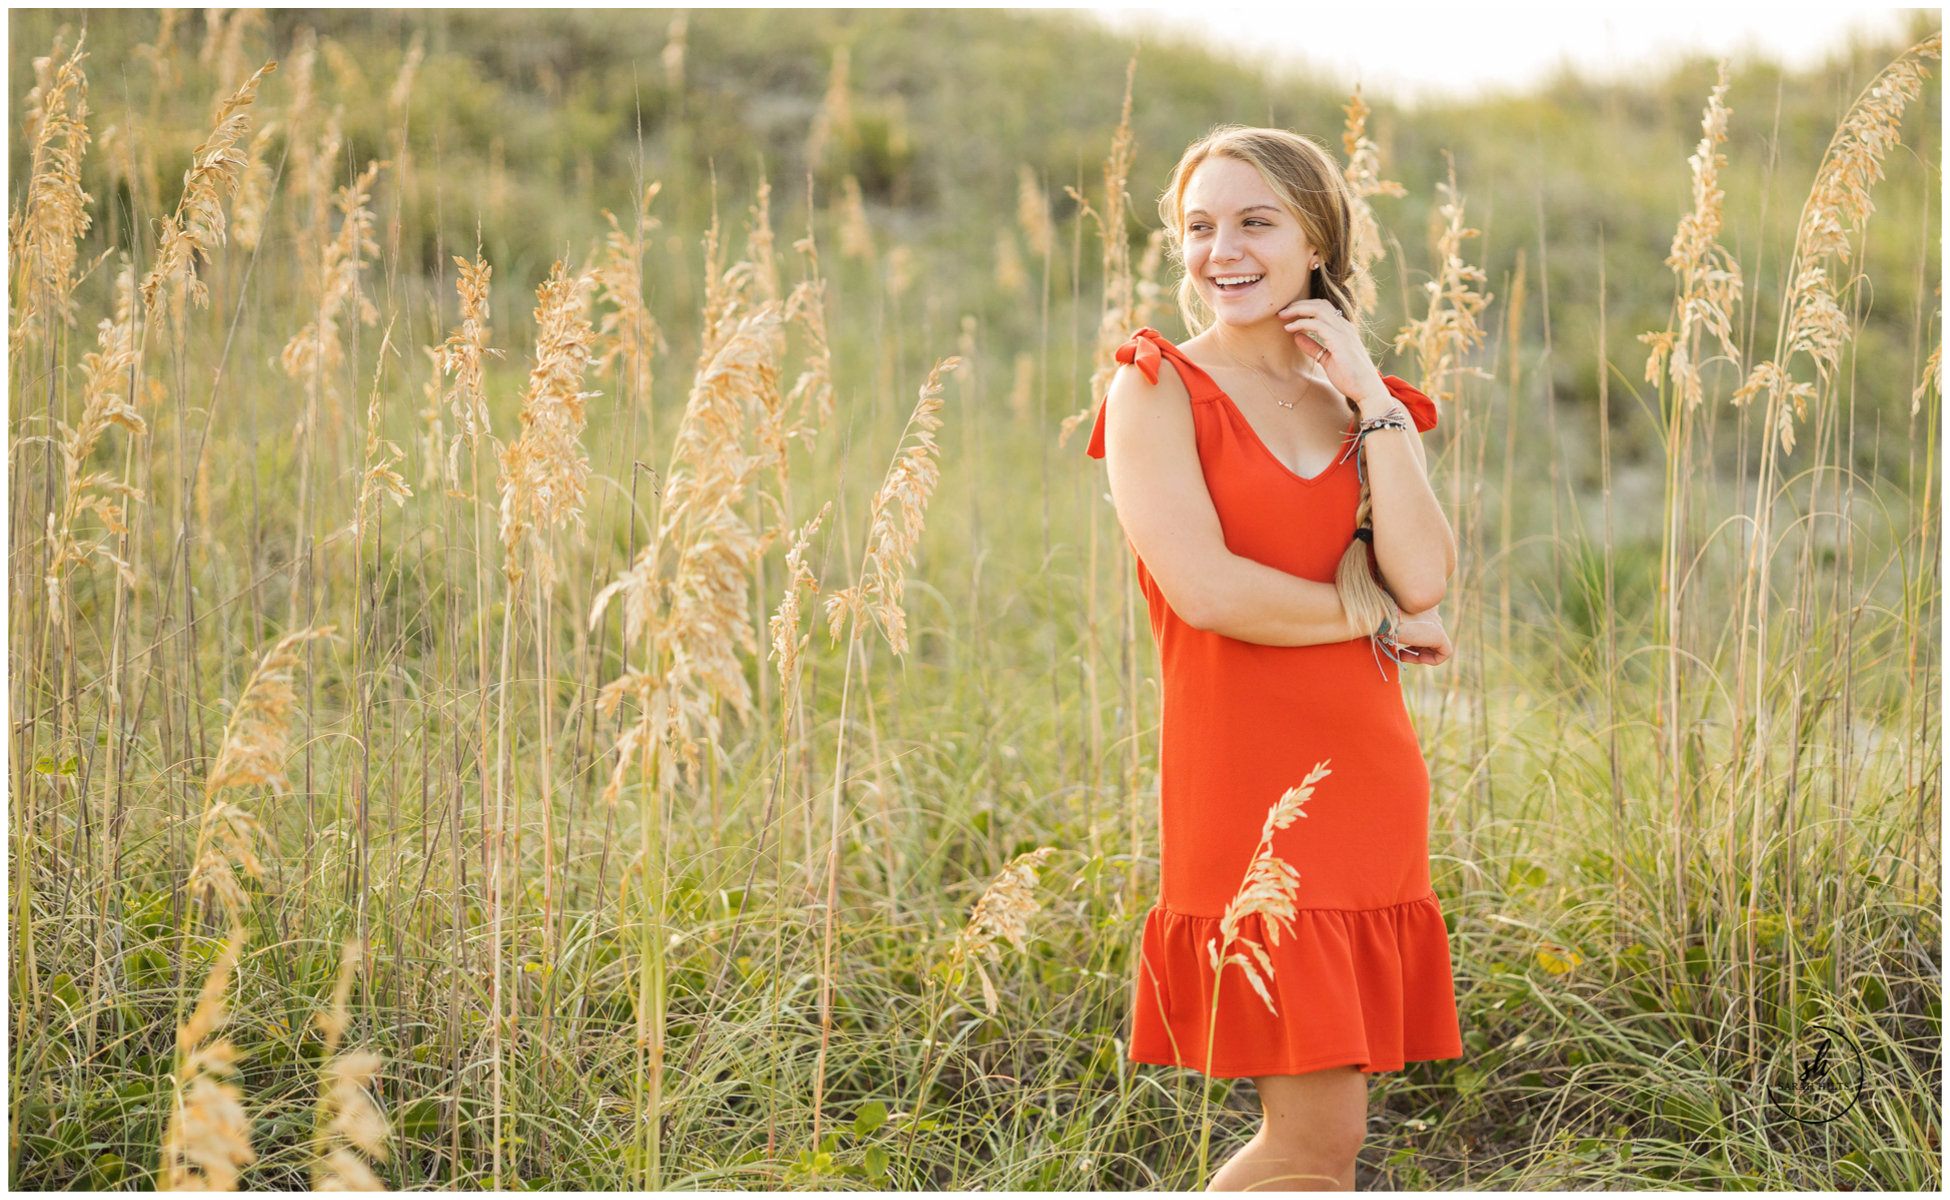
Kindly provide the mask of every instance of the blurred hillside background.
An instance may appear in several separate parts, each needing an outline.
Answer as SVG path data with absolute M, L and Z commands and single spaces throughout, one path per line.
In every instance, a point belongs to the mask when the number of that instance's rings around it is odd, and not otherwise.
M 1154 201 L 1181 148 L 1218 122 L 1283 125 L 1343 154 L 1349 95 L 1161 31 L 1140 43 L 1083 14 L 974 11 L 276 11 L 17 10 L 9 16 L 14 335 L 11 374 L 12 1187 L 151 1187 L 200 1080 L 226 1078 L 176 1040 L 207 977 L 228 981 L 250 1187 L 317 1185 L 335 1147 L 398 1186 L 1189 1187 L 1206 1108 L 1220 1148 L 1253 1128 L 1252 1090 L 1123 1060 L 1132 946 L 1155 887 L 1157 667 L 1100 469 L 1059 425 L 1088 407 L 1113 325 L 1181 336 Z M 1807 70 L 1736 59 L 1725 90 L 1722 244 L 1743 278 L 1726 355 L 1701 350 L 1703 405 L 1647 379 L 1645 333 L 1675 328 L 1674 229 L 1695 207 L 1693 156 L 1719 64 L 1702 56 L 1605 84 L 1561 74 L 1523 94 L 1403 107 L 1369 94 L 1365 133 L 1401 194 L 1371 196 L 1385 247 L 1369 334 L 1384 371 L 1428 381 L 1426 350 L 1396 345 L 1455 247 L 1489 301 L 1427 445 L 1464 557 L 1444 607 L 1459 656 L 1404 680 L 1435 785 L 1431 841 L 1470 1052 L 1378 1079 L 1362 1187 L 1940 1187 L 1939 395 L 1942 110 L 1931 12 L 1896 37 L 1855 40 Z M 743 631 L 719 628 L 728 669 L 683 702 L 702 759 L 680 778 L 615 755 L 652 695 L 602 690 L 656 674 L 660 642 L 596 599 L 658 532 L 667 485 L 704 470 L 678 435 L 730 328 L 809 279 L 811 234 L 830 358 L 801 306 L 768 359 L 780 385 L 828 370 L 835 404 L 766 475 L 740 475 L 723 529 L 764 539 L 715 580 Z M 1757 363 L 1815 374 L 1778 344 L 1790 256 L 1837 126 L 1898 59 L 1930 72 L 1879 135 L 1872 219 L 1847 225 L 1840 364 L 1778 451 L 1765 402 L 1729 402 Z M 546 388 L 536 304 L 555 267 L 610 272 L 581 305 L 604 368 L 585 377 L 587 487 L 501 557 L 493 450 L 513 443 Z M 820 599 L 859 580 L 874 498 L 931 365 L 947 355 L 938 487 L 905 584 L 912 645 L 897 658 L 867 624 L 829 638 Z M 86 134 L 71 322 L 23 326 L 22 226 L 47 167 L 44 100 L 85 29 Z M 209 303 L 134 294 L 220 104 L 272 58 L 251 106 L 226 237 L 197 269 Z M 1850 1029 L 1867 1098 L 1831 1122 L 1801 1125 L 1768 1106 L 1782 1047 L 1818 1020 Z M 1000 1003 L 970 982 L 971 908 L 998 871 L 1051 846 L 1029 941 L 989 960 Z M 823 582 L 801 678 L 782 683 L 767 655 L 794 529 L 833 500 L 806 559 Z M 489 442 L 463 446 L 441 357 L 482 299 Z M 281 780 L 227 771 L 232 737 L 278 671 Z M 379 1151 L 349 1134 L 352 1075 L 385 1114 Z M 105 373 L 86 361 L 103 320 L 142 348 Z M 1105 186 L 1129 78 L 1127 209 Z M 263 825 L 224 841 L 211 814 L 241 794 Z M 768 427 L 750 398 L 728 445 L 757 455 Z M 492 279 L 471 303 L 455 260 L 479 255 Z M 224 912 L 251 940 L 226 968 Z

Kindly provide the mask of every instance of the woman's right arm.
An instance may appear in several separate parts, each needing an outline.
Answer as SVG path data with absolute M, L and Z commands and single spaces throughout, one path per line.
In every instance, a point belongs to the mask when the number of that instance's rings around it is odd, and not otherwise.
M 1229 552 L 1204 479 L 1197 451 L 1189 393 L 1168 359 L 1155 386 L 1129 366 L 1118 369 L 1108 393 L 1104 447 L 1112 496 L 1123 530 L 1174 611 L 1191 626 L 1260 645 L 1293 646 L 1334 643 L 1368 635 L 1372 630 L 1353 627 L 1332 583 L 1304 579 Z

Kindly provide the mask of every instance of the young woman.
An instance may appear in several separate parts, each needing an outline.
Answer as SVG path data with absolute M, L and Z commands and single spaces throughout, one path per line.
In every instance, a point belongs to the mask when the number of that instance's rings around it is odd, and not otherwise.
M 1214 1189 L 1350 1190 L 1366 1124 L 1366 1075 L 1462 1054 L 1443 914 L 1430 885 L 1427 843 L 1429 777 L 1402 699 L 1399 664 L 1440 664 L 1452 648 L 1435 611 L 1455 562 L 1454 538 L 1429 484 L 1418 430 L 1434 427 L 1435 405 L 1404 381 L 1380 376 L 1363 344 L 1351 283 L 1350 196 L 1336 163 L 1314 143 L 1283 130 L 1221 127 L 1184 152 L 1159 206 L 1183 273 L 1179 305 L 1199 333 L 1177 348 L 1148 328 L 1124 346 L 1088 452 L 1106 459 L 1115 508 L 1135 554 L 1163 669 L 1161 812 L 1162 894 L 1144 929 L 1130 1057 L 1254 1080 L 1265 1116 L 1260 1131 L 1213 1176 Z M 1236 966 L 1220 979 L 1215 1023 L 1210 948 L 1250 862 L 1269 807 L 1323 761 L 1332 771 L 1273 850 L 1299 871 L 1297 921 L 1276 947 L 1256 917 L 1243 930 L 1271 952 L 1270 1009 Z

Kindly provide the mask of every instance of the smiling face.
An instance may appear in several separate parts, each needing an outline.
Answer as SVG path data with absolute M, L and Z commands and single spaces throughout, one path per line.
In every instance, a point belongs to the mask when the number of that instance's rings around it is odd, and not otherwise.
M 1182 249 L 1187 273 L 1197 293 L 1219 322 L 1240 327 L 1275 318 L 1279 309 L 1297 299 L 1309 298 L 1309 273 L 1320 258 L 1295 215 L 1281 201 L 1254 165 L 1233 157 L 1213 153 L 1200 163 L 1187 183 L 1183 195 Z

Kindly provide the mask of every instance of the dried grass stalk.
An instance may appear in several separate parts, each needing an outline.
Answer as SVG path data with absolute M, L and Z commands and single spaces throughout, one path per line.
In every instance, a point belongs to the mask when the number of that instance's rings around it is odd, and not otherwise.
M 1018 222 L 1027 239 L 1033 254 L 1039 257 L 1048 257 L 1054 250 L 1054 227 L 1050 216 L 1047 196 L 1027 163 L 1018 166 L 1019 187 L 1018 192 Z
M 1036 377 L 1035 357 L 1027 351 L 1019 351 L 1015 358 L 1012 384 L 1007 403 L 1017 426 L 1024 427 L 1030 423 Z
M 835 149 L 848 150 L 857 142 L 849 83 L 850 57 L 848 48 L 843 44 L 834 48 L 828 86 L 812 124 L 805 147 L 806 161 L 816 167 L 823 167 Z
M 741 512 L 747 485 L 765 458 L 743 450 L 746 411 L 764 406 L 761 394 L 778 390 L 774 347 L 781 316 L 778 304 L 769 302 L 736 322 L 696 376 L 675 441 L 658 530 L 630 567 L 596 596 L 591 615 L 592 627 L 615 597 L 622 595 L 629 640 L 646 648 L 650 669 L 630 669 L 599 692 L 599 712 L 612 715 L 625 697 L 636 699 L 640 718 L 620 736 L 606 798 L 616 801 L 630 766 L 641 756 L 646 773 L 653 768 L 651 752 L 666 736 L 674 740 L 683 763 L 695 762 L 696 733 L 717 736 L 714 691 L 742 714 L 750 712 L 750 690 L 738 653 L 757 651 L 749 614 L 749 577 L 763 544 Z M 673 566 L 669 579 L 662 573 L 666 561 Z
M 1349 162 L 1343 172 L 1354 202 L 1351 207 L 1350 256 L 1353 267 L 1352 285 L 1359 311 L 1373 312 L 1377 297 L 1371 267 L 1385 256 L 1379 225 L 1367 198 L 1375 195 L 1402 196 L 1406 190 L 1402 184 L 1381 178 L 1379 148 L 1366 134 L 1366 120 L 1371 111 L 1363 101 L 1358 85 L 1344 109 L 1346 120 L 1343 132 L 1343 146 Z
M 355 937 L 344 944 L 339 975 L 330 1009 L 314 1018 L 325 1036 L 325 1064 L 320 1071 L 320 1101 L 313 1131 L 313 1189 L 320 1191 L 389 1191 L 366 1160 L 387 1161 L 390 1125 L 373 1101 L 369 1090 L 384 1064 L 380 1055 L 364 1049 L 336 1052 L 351 1023 L 348 1001 L 362 957 L 361 945 Z
M 782 494 L 789 476 L 789 443 L 792 436 L 811 436 L 812 430 L 802 422 L 796 427 L 790 423 L 788 397 L 779 386 L 786 347 L 786 315 L 782 310 L 780 321 L 769 328 L 769 370 L 762 373 L 749 396 L 749 407 L 762 460 L 774 471 Z M 746 260 L 749 280 L 757 301 L 765 307 L 780 307 L 781 283 L 769 213 L 770 186 L 761 176 L 748 230 Z M 802 324 L 817 323 L 814 338 L 807 370 L 816 374 L 830 374 L 830 364 L 822 361 L 826 355 L 823 314 L 806 311 L 824 285 L 810 278 L 794 288 L 793 300 L 797 301 L 793 314 Z M 761 538 L 761 550 L 771 542 L 771 532 Z M 802 252 L 811 238 L 801 241 Z
M 652 367 L 658 335 L 657 323 L 644 302 L 642 264 L 648 233 L 661 223 L 647 211 L 662 185 L 654 182 L 646 188 L 634 217 L 633 227 L 626 231 L 608 209 L 602 211 L 611 228 L 606 236 L 602 262 L 593 274 L 598 288 L 597 298 L 612 308 L 602 318 L 598 331 L 600 352 L 595 364 L 598 373 L 611 374 L 620 359 L 629 396 L 646 409 L 652 404 Z
M 504 550 L 504 573 L 512 586 L 524 577 L 518 550 L 525 536 L 572 523 L 580 525 L 589 463 L 580 439 L 586 420 L 586 400 L 596 394 L 582 391 L 596 336 L 585 310 L 584 295 L 594 285 L 588 273 L 570 276 L 560 259 L 538 290 L 534 317 L 537 329 L 536 357 L 520 414 L 521 432 L 500 454 L 500 529 Z M 553 560 L 539 536 L 534 543 L 536 564 L 546 586 L 553 578 Z
M 726 267 L 724 263 L 725 252 L 719 218 L 715 209 L 703 239 L 705 279 L 705 293 L 697 370 L 701 372 L 717 354 L 738 321 L 750 308 L 749 289 L 752 281 L 753 265 L 743 260 Z
M 1720 63 L 1717 84 L 1710 94 L 1702 120 L 1703 136 L 1689 162 L 1692 171 L 1694 206 L 1678 225 L 1667 264 L 1678 278 L 1677 326 L 1639 335 L 1651 348 L 1646 367 L 1646 380 L 1657 384 L 1666 375 L 1688 410 L 1703 401 L 1703 387 L 1696 358 L 1700 331 L 1709 332 L 1718 340 L 1721 354 L 1738 367 L 1740 352 L 1733 339 L 1732 314 L 1742 295 L 1742 281 L 1738 261 L 1716 241 L 1723 224 L 1723 193 L 1716 180 L 1726 158 L 1717 149 L 1725 140 L 1730 110 L 1723 101 L 1730 85 L 1727 60 Z
M 273 175 L 267 156 L 269 144 L 278 127 L 276 122 L 268 122 L 252 137 L 237 187 L 232 209 L 232 231 L 238 244 L 246 251 L 253 251 L 260 242 L 270 199 Z
M 1314 767 L 1299 786 L 1288 790 L 1270 807 L 1256 851 L 1239 888 L 1221 918 L 1219 937 L 1208 940 L 1208 952 L 1215 976 L 1214 1007 L 1216 1011 L 1216 978 L 1225 965 L 1237 965 L 1270 1011 L 1277 1014 L 1268 985 L 1275 971 L 1266 946 L 1244 935 L 1242 927 L 1247 918 L 1258 917 L 1270 943 L 1276 947 L 1283 932 L 1290 933 L 1297 910 L 1295 904 L 1299 880 L 1299 872 L 1273 852 L 1272 836 L 1307 815 L 1301 808 L 1311 798 L 1315 785 L 1331 773 L 1325 760 Z
M 763 461 L 763 455 L 745 453 L 740 442 L 746 415 L 776 407 L 779 375 L 775 344 L 782 317 L 778 303 L 766 303 L 740 319 L 696 381 L 674 449 L 658 542 L 676 551 L 667 624 L 660 632 L 670 657 L 672 684 L 698 694 L 715 689 L 742 715 L 750 709 L 750 693 L 736 651 L 756 652 L 749 619 L 749 576 L 762 546 L 758 535 L 738 513 L 747 483 Z
M 400 508 L 413 493 L 396 469 L 406 456 L 397 443 L 382 437 L 381 380 L 390 345 L 390 324 L 377 355 L 367 414 L 367 434 L 364 449 L 365 468 L 351 528 L 356 538 L 363 536 L 375 505 L 382 495 L 391 499 Z
M 1911 417 L 1916 416 L 1924 399 L 1932 393 L 1940 397 L 1943 393 L 1942 384 L 1942 345 L 1940 339 L 1925 365 L 1921 380 L 1913 391 L 1910 412 Z
M 1000 1010 L 996 987 L 982 964 L 984 958 L 999 966 L 1002 960 L 998 941 L 1006 941 L 1019 953 L 1027 953 L 1026 940 L 1029 919 L 1042 908 L 1035 896 L 1038 870 L 1055 851 L 1053 847 L 1043 847 L 1014 857 L 1001 871 L 979 899 L 947 958 L 951 971 L 958 975 L 972 966 L 980 982 L 988 1015 L 993 1016 Z
M 424 30 L 416 30 L 407 50 L 388 96 L 388 112 L 395 124 L 404 118 L 411 96 L 418 69 L 424 59 Z
M 446 340 L 440 351 L 440 371 L 455 380 L 447 395 L 456 423 L 454 441 L 448 446 L 448 479 L 459 480 L 458 458 L 463 448 L 473 454 L 481 437 L 492 433 L 485 383 L 485 358 L 503 353 L 488 346 L 491 338 L 489 297 L 492 268 L 478 257 L 472 264 L 457 256 L 453 259 L 460 273 L 456 284 L 463 322 Z
M 314 82 L 318 51 L 316 35 L 310 27 L 302 26 L 294 33 L 291 60 L 289 97 L 283 109 L 288 148 L 287 192 L 293 199 L 285 210 L 300 228 L 305 222 L 315 225 L 323 219 L 338 143 L 336 123 L 322 145 L 317 142 L 315 127 L 320 113 Z
M 332 73 L 337 91 L 340 97 L 365 95 L 371 90 L 360 64 L 344 46 L 331 37 L 324 37 L 319 40 L 319 48 L 325 58 Z
M 768 180 L 761 174 L 754 202 L 750 208 L 750 223 L 748 227 L 746 260 L 751 263 L 757 301 L 776 301 L 782 298 L 780 276 L 775 248 L 775 237 L 770 220 L 769 202 L 771 190 Z
M 149 60 L 154 73 L 157 94 L 167 94 L 173 87 L 171 61 L 175 51 L 174 36 L 178 25 L 182 18 L 182 10 L 165 8 L 159 10 L 159 27 L 157 36 L 152 43 L 136 45 L 133 57 Z
M 134 569 L 108 549 L 109 536 L 126 534 L 123 502 L 143 500 L 143 494 L 110 471 L 88 469 L 98 447 L 110 427 L 117 425 L 133 436 L 147 433 L 146 422 L 123 392 L 140 357 L 140 326 L 135 304 L 133 268 L 125 262 L 117 283 L 116 319 L 102 321 L 98 330 L 98 350 L 83 356 L 83 413 L 76 427 L 57 422 L 65 476 L 58 520 L 50 516 L 54 537 L 45 579 L 52 619 L 58 624 L 66 621 L 62 594 L 66 568 L 99 557 L 113 565 L 126 585 L 135 587 Z M 92 512 L 101 528 L 93 536 L 83 536 L 77 528 L 82 516 Z
M 343 347 L 339 331 L 340 321 L 350 315 L 368 326 L 376 323 L 377 311 L 359 284 L 365 256 L 379 253 L 373 234 L 375 219 L 370 207 L 370 191 L 383 164 L 374 160 L 349 186 L 339 189 L 337 205 L 343 217 L 337 235 L 323 244 L 318 254 L 314 293 L 319 297 L 318 315 L 287 342 L 279 359 L 288 376 L 303 381 L 308 391 L 332 396 L 336 369 L 343 361 Z
M 335 627 L 328 625 L 287 634 L 276 642 L 249 677 L 227 725 L 217 761 L 206 781 L 206 796 L 232 787 L 267 787 L 276 792 L 286 790 L 290 785 L 282 770 L 288 751 L 287 740 L 297 701 L 293 683 L 293 672 L 304 660 L 299 648 L 313 641 L 333 637 Z
M 1457 376 L 1482 373 L 1461 364 L 1469 351 L 1483 342 L 1485 335 L 1476 318 L 1494 297 L 1476 290 L 1487 278 L 1483 269 L 1467 264 L 1461 256 L 1462 242 L 1481 233 L 1464 225 L 1464 202 L 1456 190 L 1452 166 L 1448 182 L 1437 185 L 1443 201 L 1439 211 L 1445 222 L 1437 243 L 1438 272 L 1425 286 L 1429 305 L 1424 317 L 1404 325 L 1393 342 L 1396 352 L 1411 348 L 1417 356 L 1421 390 L 1440 405 L 1458 398 Z
M 206 779 L 199 839 L 189 884 L 192 895 L 206 889 L 218 895 L 235 923 L 248 908 L 248 900 L 232 867 L 233 859 L 256 879 L 264 872 L 254 848 L 263 829 L 242 803 L 220 798 L 226 789 L 263 787 L 277 795 L 290 787 L 284 772 L 290 731 L 297 707 L 293 672 L 305 660 L 301 648 L 312 641 L 333 637 L 332 625 L 289 633 L 274 644 L 248 678 L 227 724 L 217 760 Z
M 235 1191 L 240 1168 L 257 1159 L 250 1140 L 250 1123 L 239 1088 L 225 1080 L 235 1073 L 236 1048 L 226 1039 L 205 1044 L 207 1038 L 225 1022 L 224 995 L 248 934 L 236 925 L 204 985 L 189 1022 L 177 1031 L 177 1066 L 172 1075 L 173 1105 L 162 1143 L 158 1191 Z
M 804 561 L 813 537 L 833 505 L 830 501 L 795 534 L 785 559 L 785 584 L 780 604 L 769 620 L 769 628 L 772 640 L 772 658 L 776 662 L 782 696 L 788 693 L 796 676 L 799 656 L 810 637 L 798 634 L 802 590 L 816 594 L 820 591 L 819 581 Z
M 1019 252 L 1015 235 L 1006 228 L 996 231 L 994 252 L 995 264 L 994 277 L 997 286 L 1005 292 L 1014 293 L 1025 292 L 1030 283 Z
M 1132 318 L 1133 324 L 1138 327 L 1155 327 L 1165 316 L 1175 313 L 1177 307 L 1170 290 L 1159 279 L 1165 259 L 1167 248 L 1166 232 L 1162 228 L 1151 231 L 1147 238 L 1146 249 L 1138 265 L 1136 286 L 1137 302 Z
M 889 296 L 897 298 L 906 292 L 916 277 L 914 250 L 904 245 L 897 245 L 888 253 L 884 284 Z
M 630 636 L 655 642 L 651 657 L 667 653 L 670 666 L 665 677 L 629 669 L 600 696 L 611 712 L 626 695 L 638 698 L 639 720 L 623 734 L 606 796 L 616 799 L 629 765 L 667 732 L 676 739 L 685 766 L 695 762 L 696 733 L 717 737 L 714 696 L 723 696 L 741 715 L 749 712 L 750 694 L 737 654 L 757 649 L 741 619 L 747 601 L 746 581 L 771 537 L 749 527 L 738 507 L 755 472 L 770 464 L 783 487 L 789 464 L 787 447 L 794 436 L 810 441 L 832 413 L 832 383 L 816 249 L 810 235 L 794 245 L 809 261 L 808 277 L 795 286 L 782 312 L 771 300 L 737 323 L 697 376 L 677 435 L 658 535 L 625 574 L 598 595 L 594 620 L 612 597 L 623 592 Z M 751 248 L 759 264 L 740 263 L 720 277 L 717 307 L 724 312 L 740 311 L 746 286 L 768 287 L 770 235 L 762 187 Z M 799 324 L 809 345 L 805 365 L 788 396 L 779 393 L 784 321 Z M 748 456 L 741 447 L 748 414 L 762 452 Z M 659 579 L 660 563 L 674 559 L 674 579 Z
M 215 19 L 223 10 L 206 8 L 206 15 L 212 18 L 210 37 L 216 40 L 215 61 L 219 95 L 228 94 L 243 72 L 244 54 L 244 35 L 247 28 L 264 25 L 265 20 L 264 10 L 251 8 L 231 9 L 229 20 L 221 26 L 221 36 Z M 210 43 L 206 41 L 204 62 L 209 63 Z
M 776 422 L 782 402 L 778 395 L 781 306 L 775 299 L 751 305 L 754 268 L 744 261 L 724 270 L 716 214 L 705 239 L 706 291 L 699 363 L 677 434 L 656 531 L 631 566 L 596 596 L 591 615 L 592 627 L 620 594 L 630 641 L 642 648 L 642 666 L 632 665 L 599 692 L 598 712 L 614 717 L 625 699 L 634 699 L 639 717 L 619 734 L 605 800 L 617 804 L 629 770 L 639 764 L 650 789 L 640 829 L 645 898 L 639 1001 L 637 1093 L 652 1114 L 662 1103 L 664 990 L 660 925 L 662 879 L 654 861 L 661 844 L 661 809 L 674 784 L 674 765 L 696 765 L 696 733 L 718 738 L 717 695 L 748 717 L 751 697 L 738 652 L 756 653 L 756 642 L 749 613 L 748 579 L 765 542 L 741 516 L 747 485 L 766 458 L 744 451 L 745 413 Z M 660 1177 L 661 1121 L 644 1121 L 641 1143 L 645 1185 L 654 1189 Z
M 112 124 L 105 127 L 96 142 L 104 159 L 111 192 L 118 186 L 128 186 L 135 210 L 154 212 L 159 207 L 159 185 L 152 143 L 147 132 L 136 127 Z
M 1853 332 L 1838 300 L 1838 286 L 1829 265 L 1849 263 L 1849 238 L 1863 227 L 1874 209 L 1870 191 L 1883 174 L 1883 160 L 1900 141 L 1901 121 L 1908 102 L 1917 98 L 1929 73 L 1921 59 L 1940 59 L 1942 36 L 1939 32 L 1912 47 L 1875 77 L 1849 110 L 1833 135 L 1800 218 L 1776 357 L 1755 366 L 1732 400 L 1741 405 L 1764 393 L 1768 403 L 1768 421 L 1785 454 L 1794 448 L 1794 420 L 1807 418 L 1807 406 L 1832 380 L 1842 349 Z M 1814 362 L 1818 382 L 1795 381 L 1791 371 L 1795 354 L 1806 353 Z
M 1135 139 L 1131 124 L 1133 86 L 1137 61 L 1135 54 L 1129 63 L 1120 121 L 1103 167 L 1105 194 L 1103 211 L 1099 214 L 1073 186 L 1065 189 L 1078 203 L 1081 214 L 1090 217 L 1097 225 L 1103 260 L 1104 295 L 1088 397 L 1102 398 L 1117 367 L 1113 352 L 1132 334 L 1136 313 L 1136 286 L 1131 267 L 1128 237 L 1126 233 L 1127 181 L 1134 154 Z M 1095 416 L 1094 401 L 1062 421 L 1058 446 L 1064 445 L 1080 425 Z
M 210 261 L 213 249 L 225 243 L 227 230 L 222 200 L 236 189 L 249 158 L 235 147 L 251 130 L 250 109 L 262 78 L 278 69 L 275 61 L 268 62 L 218 105 L 214 130 L 193 152 L 191 166 L 184 176 L 184 189 L 175 213 L 164 219 L 157 254 L 157 265 L 143 281 L 144 304 L 153 309 L 164 282 L 175 282 L 174 305 L 179 317 L 187 301 L 204 307 L 208 302 L 207 288 L 196 275 L 196 260 Z
M 820 276 L 817 248 L 809 228 L 807 236 L 795 242 L 793 247 L 806 258 L 806 277 L 793 288 L 785 303 L 784 320 L 800 325 L 806 344 L 804 365 L 786 398 L 786 405 L 798 413 L 794 426 L 785 433 L 787 438 L 796 436 L 810 442 L 832 417 L 835 397 L 832 373 L 832 357 L 825 316 L 825 280 Z
M 50 55 L 33 60 L 38 84 L 28 96 L 25 138 L 31 149 L 31 170 L 25 204 L 17 220 L 11 244 L 15 274 L 11 344 L 16 355 L 29 339 L 44 339 L 49 320 L 72 325 L 77 243 L 90 227 L 90 196 L 80 189 L 80 163 L 90 139 L 87 129 L 87 80 L 82 70 L 84 34 L 64 60 L 61 56 L 61 36 L 57 35 Z
M 447 393 L 443 371 L 445 357 L 442 345 L 421 346 L 429 361 L 429 377 L 423 385 L 423 393 L 426 403 L 418 414 L 427 425 L 422 440 L 421 486 L 428 488 L 445 484 L 449 495 L 466 498 L 466 494 L 458 491 L 458 463 L 449 464 L 447 457 L 449 445 L 446 435 L 441 403 Z M 456 437 L 452 449 L 458 453 L 460 439 Z
M 661 55 L 661 61 L 666 71 L 667 81 L 672 92 L 681 95 L 684 88 L 684 66 L 686 49 L 687 17 L 681 13 L 667 26 L 667 43 Z
M 858 581 L 851 587 L 836 592 L 824 602 L 830 637 L 837 641 L 843 623 L 849 615 L 856 621 L 870 614 L 878 621 L 895 653 L 904 655 L 908 648 L 903 600 L 905 564 L 911 564 L 925 521 L 925 506 L 939 478 L 934 432 L 941 426 L 942 375 L 959 367 L 960 357 L 940 359 L 928 375 L 885 478 L 872 503 L 869 532 Z
M 844 256 L 863 260 L 871 266 L 875 261 L 876 254 L 871 225 L 865 212 L 863 196 L 857 178 L 848 174 L 842 181 L 841 251 Z
M 728 701 L 741 716 L 749 713 L 752 697 L 739 654 L 757 652 L 749 611 L 749 578 L 766 542 L 742 513 L 749 483 L 766 462 L 782 460 L 782 438 L 798 431 L 784 428 L 779 384 L 783 313 L 777 301 L 751 302 L 758 273 L 749 261 L 724 267 L 716 216 L 704 239 L 706 279 L 704 346 L 674 442 L 657 529 L 633 563 L 595 597 L 590 619 L 592 628 L 614 598 L 622 597 L 627 637 L 645 650 L 643 667 L 629 667 L 599 692 L 599 711 L 607 717 L 631 698 L 639 716 L 620 733 L 605 798 L 616 803 L 630 769 L 637 764 L 659 789 L 668 784 L 673 766 L 695 766 L 698 735 L 717 738 L 716 696 Z M 830 366 L 825 363 L 823 314 L 812 311 L 822 285 L 796 287 L 790 302 L 814 344 L 814 360 L 792 394 L 801 402 L 830 412 Z M 747 423 L 758 429 L 765 452 L 751 453 L 745 449 Z M 668 742 L 676 753 L 659 757 L 655 751 Z

